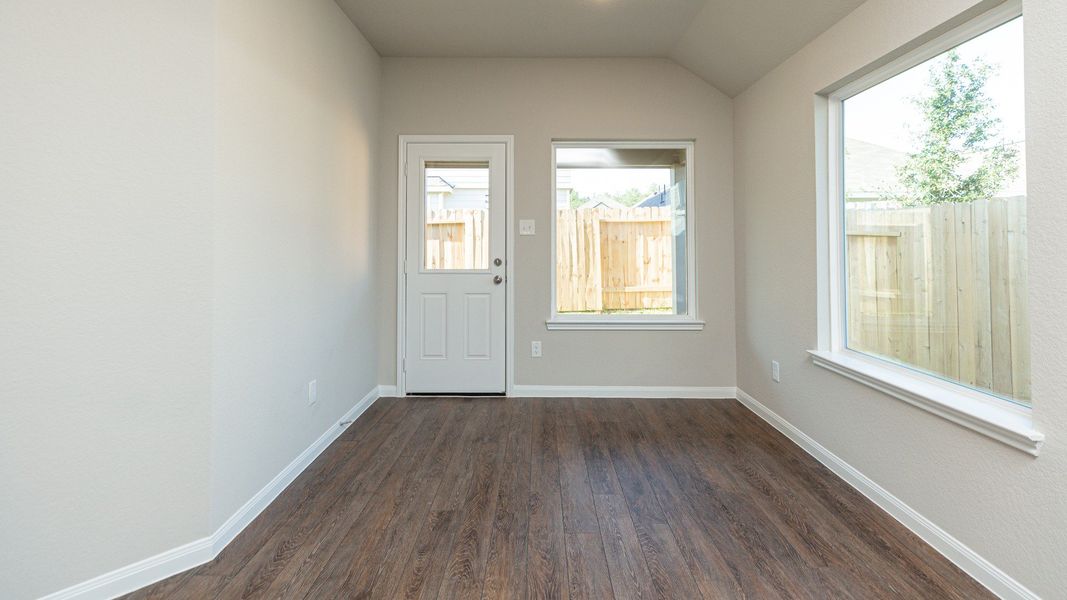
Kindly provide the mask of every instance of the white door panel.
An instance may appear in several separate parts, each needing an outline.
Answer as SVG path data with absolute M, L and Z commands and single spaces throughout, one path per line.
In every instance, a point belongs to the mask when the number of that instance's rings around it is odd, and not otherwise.
M 406 250 L 405 259 L 406 303 L 403 377 L 408 393 L 503 393 L 505 388 L 505 324 L 506 286 L 504 261 L 506 244 L 505 147 L 503 143 L 408 143 L 406 149 Z
M 492 358 L 492 336 L 493 332 L 492 321 L 492 294 L 478 293 L 465 295 L 465 321 L 463 329 L 465 333 L 465 358 L 487 360 Z
M 421 330 L 421 359 L 447 359 L 447 294 L 441 293 L 426 293 L 421 295 L 422 312 L 420 316 Z

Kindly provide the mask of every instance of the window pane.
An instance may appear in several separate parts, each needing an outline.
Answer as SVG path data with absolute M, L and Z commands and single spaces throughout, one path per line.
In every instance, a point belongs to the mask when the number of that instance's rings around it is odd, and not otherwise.
M 424 210 L 425 235 L 424 246 L 424 269 L 429 270 L 479 270 L 488 268 L 489 230 L 489 164 L 485 161 L 427 161 L 425 165 Z
M 1027 303 L 1027 252 L 1022 21 L 1020 17 L 844 101 L 845 253 L 847 336 L 848 347 L 1024 404 L 1030 404 L 1029 317 Z
M 557 313 L 562 314 L 686 314 L 686 150 L 670 148 L 611 148 L 588 146 L 556 148 L 556 253 Z

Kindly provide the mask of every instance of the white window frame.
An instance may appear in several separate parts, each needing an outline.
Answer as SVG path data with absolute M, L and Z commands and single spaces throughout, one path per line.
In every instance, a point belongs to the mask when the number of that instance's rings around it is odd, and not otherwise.
M 819 290 L 819 316 L 818 349 L 809 351 L 815 364 L 992 438 L 1036 456 L 1045 437 L 1033 427 L 1032 408 L 871 355 L 849 349 L 846 344 L 846 289 L 843 221 L 844 199 L 844 138 L 843 101 L 1022 15 L 1021 2 L 1009 1 L 887 63 L 858 77 L 818 98 L 817 138 L 825 153 L 820 152 L 818 170 L 826 176 L 819 184 Z
M 695 206 L 696 190 L 694 173 L 695 153 L 695 143 L 691 140 L 657 140 L 653 141 L 627 140 L 623 141 L 585 139 L 581 140 L 553 140 L 551 144 L 550 165 L 551 178 L 550 231 L 551 257 L 550 316 L 545 323 L 548 330 L 701 330 L 706 323 L 698 318 L 697 293 Z M 558 314 L 556 274 L 557 270 L 556 191 L 556 153 L 559 148 L 664 149 L 677 149 L 686 151 L 685 183 L 686 203 L 686 294 L 687 314 L 614 315 L 610 314 L 590 315 Z

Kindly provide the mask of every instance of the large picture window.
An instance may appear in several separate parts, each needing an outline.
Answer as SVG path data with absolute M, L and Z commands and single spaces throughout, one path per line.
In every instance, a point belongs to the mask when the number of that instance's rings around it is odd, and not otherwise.
M 551 327 L 567 328 L 594 325 L 620 325 L 637 328 L 665 326 L 699 326 L 694 317 L 691 220 L 692 143 L 685 142 L 554 142 L 552 149 L 553 171 L 553 247 L 555 262 Z
M 1023 18 L 1016 13 L 984 24 L 901 69 L 838 95 L 835 115 L 837 162 L 832 244 L 837 246 L 839 344 L 848 351 L 1020 406 L 1030 405 L 1030 327 L 1028 306 L 1026 154 L 1023 89 Z

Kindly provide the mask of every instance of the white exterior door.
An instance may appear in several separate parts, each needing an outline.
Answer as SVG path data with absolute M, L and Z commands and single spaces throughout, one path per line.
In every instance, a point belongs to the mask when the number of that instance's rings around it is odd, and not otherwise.
M 407 143 L 405 151 L 406 222 L 404 348 L 401 368 L 407 393 L 501 393 L 505 391 L 506 224 L 506 147 L 504 143 Z

